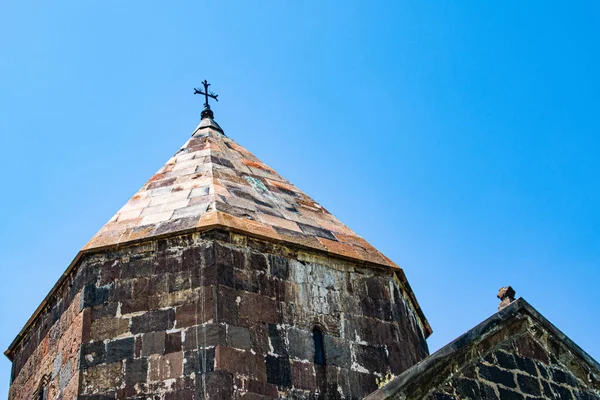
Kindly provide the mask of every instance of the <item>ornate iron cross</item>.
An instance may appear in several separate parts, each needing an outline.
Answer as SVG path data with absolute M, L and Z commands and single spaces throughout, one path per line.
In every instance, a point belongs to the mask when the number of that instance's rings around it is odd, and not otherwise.
M 207 90 L 210 85 L 205 79 L 202 83 L 204 87 L 204 91 L 198 88 L 194 88 L 194 94 L 204 95 L 205 97 L 204 109 L 201 114 L 202 118 L 208 117 L 210 118 L 214 118 L 214 114 L 213 114 L 209 104 L 209 97 L 214 99 L 218 102 L 218 96 L 214 92 Z

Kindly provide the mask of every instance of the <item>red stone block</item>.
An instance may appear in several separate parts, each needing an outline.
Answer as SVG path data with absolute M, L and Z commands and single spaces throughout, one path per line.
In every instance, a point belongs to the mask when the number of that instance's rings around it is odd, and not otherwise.
M 267 297 L 251 293 L 241 292 L 241 299 L 239 307 L 239 312 L 240 324 L 250 326 L 256 322 L 273 323 L 271 324 L 277 323 L 277 307 L 275 301 Z
M 253 354 L 249 351 L 239 350 L 221 346 L 217 346 L 215 353 L 215 370 L 219 370 L 226 371 L 231 373 L 245 375 L 260 381 L 266 381 L 266 371 L 264 357 L 259 354 Z
M 213 298 L 211 290 L 205 290 L 203 296 L 198 300 L 196 302 L 184 304 L 177 308 L 175 317 L 176 321 L 176 327 L 179 328 L 192 326 L 204 323 L 212 319 L 213 319 Z

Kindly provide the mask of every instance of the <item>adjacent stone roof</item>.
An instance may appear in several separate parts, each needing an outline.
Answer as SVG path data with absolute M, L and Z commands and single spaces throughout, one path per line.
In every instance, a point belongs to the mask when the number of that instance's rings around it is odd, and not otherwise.
M 99 249 L 138 240 L 192 230 L 199 230 L 214 226 L 220 226 L 265 238 L 292 243 L 344 257 L 398 269 L 399 267 L 346 226 L 319 204 L 258 159 L 250 152 L 225 135 L 219 125 L 211 118 L 204 118 L 191 137 L 184 145 L 109 221 L 85 246 L 84 250 Z
M 369 400 L 422 400 L 475 398 L 494 399 L 532 398 L 600 399 L 600 366 L 597 362 L 528 303 L 520 298 L 417 364 L 405 371 L 381 388 L 364 399 Z M 457 390 L 456 394 L 445 393 L 449 383 Z M 488 389 L 492 388 L 500 383 L 498 396 Z M 540 395 L 540 388 L 544 388 L 544 396 Z M 519 390 L 527 395 L 536 397 L 524 397 Z

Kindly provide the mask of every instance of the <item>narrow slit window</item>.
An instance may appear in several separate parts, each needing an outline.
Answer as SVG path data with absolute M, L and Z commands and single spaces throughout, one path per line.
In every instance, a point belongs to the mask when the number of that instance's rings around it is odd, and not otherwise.
M 315 356 L 314 360 L 315 364 L 321 365 L 325 365 L 325 355 L 324 348 L 323 333 L 320 329 L 315 327 L 313 331 L 313 335 L 315 351 Z

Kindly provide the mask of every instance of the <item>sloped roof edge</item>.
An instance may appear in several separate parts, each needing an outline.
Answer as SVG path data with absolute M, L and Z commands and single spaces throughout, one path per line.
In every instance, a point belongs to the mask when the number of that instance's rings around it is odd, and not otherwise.
M 451 361 L 460 351 L 466 349 L 487 333 L 494 331 L 498 326 L 514 317 L 519 313 L 524 312 L 528 314 L 537 321 L 554 336 L 570 349 L 573 353 L 594 369 L 600 372 L 600 364 L 541 314 L 523 298 L 519 298 L 503 309 L 499 311 L 420 362 L 402 373 L 385 386 L 367 396 L 364 400 L 382 400 L 394 395 L 404 394 L 408 386 L 417 380 L 429 369 Z

